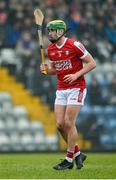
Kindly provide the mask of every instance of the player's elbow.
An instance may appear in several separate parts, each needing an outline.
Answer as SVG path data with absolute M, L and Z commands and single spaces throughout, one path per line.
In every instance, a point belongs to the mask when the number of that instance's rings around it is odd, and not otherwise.
M 92 61 L 91 66 L 92 69 L 96 68 L 96 62 L 94 61 Z

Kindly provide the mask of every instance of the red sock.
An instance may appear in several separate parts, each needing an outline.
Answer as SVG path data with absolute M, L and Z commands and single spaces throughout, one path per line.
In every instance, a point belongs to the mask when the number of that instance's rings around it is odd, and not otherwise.
M 67 161 L 72 162 L 73 160 L 74 151 L 71 151 L 67 150 L 66 159 Z
M 75 149 L 74 154 L 75 157 L 79 155 L 80 153 L 80 147 L 77 145 L 75 145 Z

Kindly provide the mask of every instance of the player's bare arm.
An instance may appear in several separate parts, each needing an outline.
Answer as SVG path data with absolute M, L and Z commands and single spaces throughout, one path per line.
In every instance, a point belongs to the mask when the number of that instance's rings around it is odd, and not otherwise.
M 48 72 L 46 73 L 50 75 L 55 75 L 56 74 L 56 70 L 53 65 L 52 62 L 50 65 L 46 64 L 42 64 L 40 65 L 40 69 L 41 73 L 44 71 Z
M 91 55 L 92 54 L 87 54 L 85 58 L 82 59 L 85 64 L 83 68 L 79 71 L 74 74 L 69 74 L 65 76 L 64 77 L 64 82 L 72 83 L 74 81 L 79 78 L 79 77 L 84 75 L 92 70 L 96 67 L 96 63 Z

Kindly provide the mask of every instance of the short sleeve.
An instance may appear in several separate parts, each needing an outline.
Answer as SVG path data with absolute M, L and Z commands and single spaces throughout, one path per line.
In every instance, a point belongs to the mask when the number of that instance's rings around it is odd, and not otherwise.
M 48 46 L 47 52 L 48 56 L 48 57 L 51 61 L 50 51 Z
M 76 42 L 75 40 L 74 45 L 76 49 L 76 51 L 80 59 L 84 59 L 82 58 L 86 57 L 87 53 L 88 55 L 89 53 L 81 42 L 77 41 Z

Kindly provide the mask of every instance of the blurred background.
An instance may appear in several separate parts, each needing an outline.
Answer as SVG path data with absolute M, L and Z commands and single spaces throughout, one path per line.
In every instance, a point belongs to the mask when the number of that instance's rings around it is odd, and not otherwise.
M 68 36 L 83 42 L 87 49 L 93 56 L 97 64 L 96 69 L 89 74 L 85 76 L 87 81 L 88 93 L 84 107 L 83 107 L 79 116 L 77 128 L 79 132 L 78 144 L 80 145 L 82 150 L 89 151 L 116 151 L 116 47 L 116 0 L 48 0 L 0 0 L 0 152 L 45 151 L 56 151 L 65 149 L 66 145 L 57 132 L 55 125 L 55 120 L 53 110 L 56 87 L 56 76 L 45 76 L 40 74 L 39 66 L 41 62 L 41 59 L 36 26 L 33 11 L 36 7 L 41 9 L 45 15 L 43 30 L 43 37 L 46 56 L 46 61 L 48 60 L 47 55 L 47 49 L 48 43 L 45 27 L 46 23 L 55 19 L 63 19 L 71 29 L 68 33 Z

